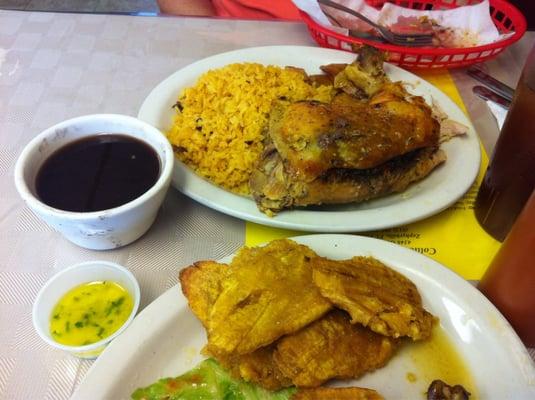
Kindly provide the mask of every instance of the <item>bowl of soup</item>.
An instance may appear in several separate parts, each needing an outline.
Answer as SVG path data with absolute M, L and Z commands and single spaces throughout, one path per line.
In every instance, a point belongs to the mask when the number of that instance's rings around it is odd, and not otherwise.
M 84 248 L 102 250 L 120 247 L 133 242 L 146 232 L 154 221 L 170 184 L 174 158 L 171 146 L 166 138 L 159 130 L 144 122 L 129 116 L 110 114 L 99 114 L 79 117 L 62 122 L 45 130 L 28 143 L 18 158 L 15 168 L 15 184 L 20 195 L 32 211 L 72 242 Z
M 32 317 L 34 327 L 41 338 L 54 347 L 67 351 L 73 355 L 82 358 L 96 358 L 112 340 L 127 328 L 136 315 L 140 301 L 140 290 L 138 282 L 132 273 L 125 268 L 115 263 L 107 261 L 90 261 L 76 264 L 57 273 L 40 289 L 33 306 Z

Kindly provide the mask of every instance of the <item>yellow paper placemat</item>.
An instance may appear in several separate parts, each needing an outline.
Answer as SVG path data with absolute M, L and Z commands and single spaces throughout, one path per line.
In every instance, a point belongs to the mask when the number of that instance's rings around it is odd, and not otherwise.
M 421 221 L 400 227 L 359 234 L 387 240 L 412 249 L 432 258 L 448 267 L 467 279 L 480 279 L 498 248 L 500 244 L 485 232 L 479 225 L 474 215 L 473 206 L 478 189 L 488 162 L 488 157 L 482 146 L 482 160 L 479 173 L 475 183 L 463 198 L 447 209 L 436 215 Z M 268 227 L 248 222 L 246 222 L 246 244 L 251 246 L 278 238 L 307 234 L 303 232 Z M 431 71 L 424 73 L 418 73 L 421 77 L 440 89 L 445 93 L 466 113 L 466 109 L 450 74 L 446 71 Z

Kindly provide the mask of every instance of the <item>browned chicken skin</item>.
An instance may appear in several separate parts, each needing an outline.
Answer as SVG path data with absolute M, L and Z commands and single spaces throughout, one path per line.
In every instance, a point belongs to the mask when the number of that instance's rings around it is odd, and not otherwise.
M 287 208 L 312 205 L 360 202 L 405 190 L 411 183 L 421 180 L 446 159 L 445 153 L 440 150 L 441 128 L 439 121 L 422 97 L 410 95 L 400 82 L 390 82 L 382 67 L 382 55 L 373 49 L 364 48 L 357 61 L 350 65 L 332 64 L 323 68 L 327 73 L 326 78 L 314 77 L 310 81 L 318 85 L 332 79 L 339 92 L 329 104 L 312 101 L 304 101 L 291 104 L 280 104 L 272 110 L 264 151 L 251 175 L 249 184 L 251 192 L 260 210 L 270 215 Z
M 356 51 L 359 55 L 357 60 L 340 71 L 339 64 L 333 64 L 322 67 L 323 71 L 332 76 L 334 73 L 333 81 L 336 88 L 350 95 L 360 98 L 368 98 L 372 96 L 381 88 L 383 84 L 389 81 L 384 71 L 383 66 L 385 55 L 380 51 L 370 46 L 364 46 Z
M 286 172 L 283 161 L 278 153 L 272 147 L 268 147 L 262 156 L 261 160 L 251 175 L 250 186 L 254 197 L 260 210 L 268 214 L 288 208 L 322 204 L 339 204 L 364 201 L 385 195 L 403 191 L 412 183 L 421 179 L 426 176 L 437 166 L 445 161 L 446 157 L 444 152 L 437 148 L 426 148 L 417 150 L 389 161 L 375 168 L 363 170 L 351 169 L 333 169 L 311 182 L 303 182 L 293 178 Z
M 281 157 L 285 162 L 285 167 L 289 175 L 304 182 L 311 182 L 332 168 L 357 169 L 366 169 L 375 167 L 395 157 L 423 147 L 437 146 L 439 138 L 439 124 L 431 115 L 431 109 L 421 100 L 410 101 L 387 93 L 385 91 L 378 93 L 379 99 L 371 104 L 358 100 L 344 93 L 339 94 L 329 105 L 312 101 L 304 101 L 277 108 L 271 114 L 269 129 L 269 135 Z

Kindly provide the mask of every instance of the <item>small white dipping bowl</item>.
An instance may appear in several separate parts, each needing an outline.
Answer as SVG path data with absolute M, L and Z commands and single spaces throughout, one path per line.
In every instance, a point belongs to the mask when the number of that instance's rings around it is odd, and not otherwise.
M 96 358 L 112 340 L 123 332 L 135 317 L 140 303 L 140 290 L 138 282 L 132 273 L 120 265 L 106 261 L 91 261 L 76 264 L 61 271 L 52 277 L 40 290 L 34 303 L 32 313 L 33 324 L 40 337 L 49 344 L 59 349 L 67 351 L 76 357 L 89 359 Z M 133 308 L 129 317 L 121 327 L 111 335 L 95 343 L 82 346 L 71 346 L 58 343 L 52 337 L 50 333 L 50 320 L 53 309 L 60 299 L 70 290 L 77 286 L 94 281 L 110 281 L 121 285 L 133 298 Z
M 79 117 L 62 122 L 43 131 L 26 146 L 18 158 L 15 168 L 15 185 L 20 195 L 30 208 L 47 223 L 72 242 L 82 247 L 95 250 L 102 250 L 120 247 L 130 243 L 142 236 L 151 226 L 164 199 L 170 184 L 174 159 L 173 150 L 167 139 L 159 130 L 144 122 L 129 116 L 109 114 L 97 114 Z M 117 207 L 101 211 L 87 212 L 75 212 L 62 210 L 51 207 L 40 201 L 36 194 L 35 181 L 39 170 L 47 158 L 60 148 L 76 140 L 103 133 L 127 135 L 143 141 L 156 151 L 160 162 L 160 174 L 155 184 L 147 191 L 136 199 Z

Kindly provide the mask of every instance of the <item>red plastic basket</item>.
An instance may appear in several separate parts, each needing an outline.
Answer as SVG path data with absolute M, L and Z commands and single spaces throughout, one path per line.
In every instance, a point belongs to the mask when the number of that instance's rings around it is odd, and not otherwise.
M 499 31 L 503 33 L 515 31 L 513 35 L 504 40 L 481 46 L 466 48 L 416 48 L 380 43 L 370 40 L 346 36 L 328 29 L 315 22 L 307 13 L 300 13 L 312 36 L 320 46 L 349 51 L 353 51 L 353 46 L 367 44 L 388 52 L 388 62 L 410 69 L 451 68 L 464 67 L 473 64 L 483 62 L 496 56 L 508 46 L 519 40 L 525 32 L 527 26 L 525 18 L 519 10 L 505 0 L 490 0 L 490 10 L 492 18 Z M 389 2 L 408 8 L 423 10 L 451 9 L 460 6 L 460 0 L 389 0 Z M 381 6 L 387 1 L 383 0 L 367 0 L 368 4 L 377 7 Z M 481 0 L 464 0 L 462 5 L 479 3 Z

